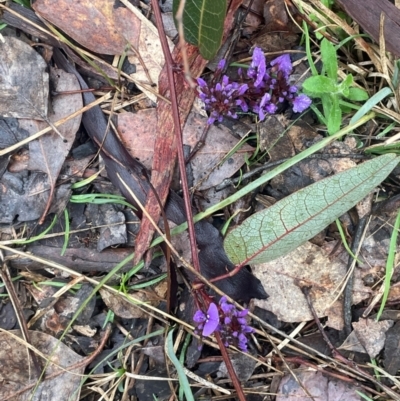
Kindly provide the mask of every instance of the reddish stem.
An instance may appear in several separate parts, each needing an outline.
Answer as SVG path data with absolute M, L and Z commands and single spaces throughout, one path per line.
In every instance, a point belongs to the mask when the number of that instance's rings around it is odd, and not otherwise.
M 232 381 L 234 387 L 237 393 L 237 398 L 241 401 L 246 401 L 246 398 L 243 391 L 242 387 L 238 378 L 235 371 L 226 348 L 222 340 L 221 336 L 219 332 L 214 332 L 215 336 L 217 340 L 221 353 L 222 356 L 227 368 L 227 370 Z
M 167 68 L 168 79 L 170 91 L 170 97 L 174 123 L 174 129 L 177 141 L 179 167 L 181 179 L 184 202 L 188 225 L 189 237 L 193 266 L 196 271 L 200 272 L 200 267 L 197 248 L 190 197 L 186 173 L 185 158 L 183 150 L 182 130 L 181 128 L 179 114 L 174 77 L 174 63 L 168 46 L 163 27 L 162 19 L 158 1 L 156 0 L 152 0 L 152 5 L 155 17 L 160 40 Z

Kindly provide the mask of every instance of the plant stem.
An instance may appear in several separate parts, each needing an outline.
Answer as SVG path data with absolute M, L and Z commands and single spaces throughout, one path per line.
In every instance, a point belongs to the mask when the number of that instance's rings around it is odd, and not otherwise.
M 219 332 L 214 332 L 217 341 L 223 358 L 227 368 L 227 370 L 232 381 L 234 387 L 237 393 L 237 398 L 241 401 L 246 401 L 246 398 L 243 392 L 243 390 L 239 380 L 237 376 L 233 366 L 226 348 L 222 340 L 221 336 Z
M 186 215 L 188 223 L 189 238 L 190 242 L 192 261 L 193 266 L 196 271 L 200 272 L 200 267 L 197 248 L 190 197 L 186 173 L 185 157 L 183 151 L 182 131 L 180 122 L 176 91 L 174 80 L 174 63 L 166 40 L 159 4 L 157 0 L 152 0 L 152 5 L 161 44 L 166 64 L 170 91 L 170 97 L 174 123 L 174 127 L 177 143 L 179 167 Z

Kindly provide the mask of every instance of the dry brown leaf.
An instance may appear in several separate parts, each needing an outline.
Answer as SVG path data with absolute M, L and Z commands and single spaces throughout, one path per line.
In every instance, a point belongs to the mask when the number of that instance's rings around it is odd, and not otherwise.
M 56 181 L 64 161 L 70 150 L 75 138 L 76 133 L 79 128 L 81 120 L 81 115 L 79 115 L 68 121 L 59 127 L 59 131 L 63 135 L 64 139 L 54 132 L 42 136 L 36 140 L 32 141 L 29 146 L 30 152 L 28 169 L 36 171 L 41 171 L 47 174 L 48 182 L 50 186 L 49 200 L 53 199 Z M 65 117 L 82 108 L 83 102 L 80 93 L 55 96 L 52 103 L 52 109 L 48 114 L 48 118 L 51 122 L 55 122 Z M 53 87 L 58 92 L 80 90 L 80 86 L 75 76 L 64 71 L 52 68 L 50 74 Z M 36 120 L 29 120 L 25 119 L 20 121 L 20 127 L 28 131 L 31 135 L 47 127 L 47 123 Z M 50 201 L 46 205 L 42 205 L 43 216 L 46 214 L 50 206 Z
M 393 321 L 389 320 L 377 321 L 373 319 L 366 319 L 360 318 L 358 322 L 352 323 L 353 328 L 357 337 L 362 345 L 365 349 L 371 358 L 375 358 L 383 348 L 385 343 L 386 336 L 386 332 L 389 328 L 393 326 Z
M 128 57 L 129 62 L 136 65 L 136 72 L 132 76 L 136 81 L 146 83 L 147 86 L 152 86 L 156 93 L 157 91 L 159 80 L 159 76 L 164 65 L 165 61 L 157 29 L 139 10 L 132 6 L 130 9 L 131 15 L 141 21 L 140 31 L 138 34 L 138 44 L 135 46 L 136 54 Z M 136 84 L 151 100 L 155 102 L 157 101 L 157 97 L 153 92 L 146 89 L 146 87 Z M 167 37 L 167 42 L 171 52 L 174 47 L 173 42 Z
M 116 296 L 105 289 L 100 289 L 99 291 L 102 298 L 106 305 L 110 309 L 118 316 L 127 319 L 147 317 L 148 315 L 144 309 L 140 308 L 140 305 L 136 306 L 132 303 L 125 299 L 121 296 Z M 157 306 L 159 302 L 159 299 L 156 295 L 152 296 L 147 292 L 135 292 L 134 295 L 135 298 L 140 300 L 144 303 L 149 303 L 154 306 Z
M 6 171 L 1 180 L 1 184 L 2 190 L 0 206 L 0 223 L 5 224 L 12 224 L 16 220 L 20 222 L 25 222 L 35 220 L 41 217 L 45 206 L 49 198 L 49 185 L 45 174 L 39 172 L 31 174 L 27 179 L 23 179 L 20 173 L 12 174 Z M 65 209 L 70 197 L 70 184 L 63 184 L 56 187 L 54 198 L 50 209 L 50 213 L 60 213 Z
M 359 388 L 342 381 L 324 376 L 322 373 L 314 371 L 294 371 L 296 378 L 291 374 L 283 377 L 280 384 L 276 401 L 310 401 L 311 399 L 318 400 L 341 401 L 360 401 L 363 399 L 356 392 Z M 313 398 L 308 395 L 305 390 L 310 394 Z
M 119 55 L 123 53 L 129 44 L 136 48 L 138 45 L 138 40 L 140 28 L 140 21 L 136 18 L 126 9 L 122 7 L 115 7 L 115 0 L 83 0 L 79 1 L 71 0 L 36 0 L 32 6 L 37 13 L 67 34 L 83 46 L 92 51 L 100 54 Z
M 19 395 L 11 398 L 14 401 L 22 401 L 34 399 L 42 399 L 62 401 L 73 400 L 78 400 L 80 392 L 80 383 L 81 379 L 80 375 L 84 373 L 84 366 L 77 369 L 71 369 L 70 366 L 80 362 L 83 358 L 67 347 L 57 339 L 47 334 L 30 330 L 30 337 L 32 345 L 54 362 L 49 364 L 45 372 L 46 377 L 61 370 L 56 366 L 60 366 L 67 370 L 57 376 L 40 382 L 37 388 L 34 387 Z M 34 384 L 38 382 L 38 378 L 33 373 L 35 370 L 26 347 L 6 332 L 0 332 L 0 400 L 9 397 L 30 384 Z M 14 330 L 9 332 L 21 337 L 20 330 Z M 45 366 L 46 360 L 40 359 L 41 363 Z M 33 396 L 33 388 L 35 391 Z
M 299 322 L 313 319 L 305 298 L 298 284 L 298 282 L 311 287 L 311 296 L 314 308 L 319 317 L 329 316 L 327 325 L 341 331 L 343 326 L 341 301 L 334 301 L 346 274 L 346 264 L 337 259 L 331 260 L 328 253 L 314 244 L 308 242 L 287 255 L 270 262 L 253 266 L 253 274 L 261 280 L 265 290 L 269 295 L 268 300 L 255 300 L 255 305 L 272 312 L 281 320 L 287 322 Z M 353 296 L 353 303 L 356 304 L 370 295 L 371 290 L 363 285 L 358 275 L 356 275 Z
M 249 155 L 254 149 L 246 144 L 220 166 L 219 165 L 226 155 L 239 142 L 231 133 L 228 128 L 221 125 L 217 126 L 211 125 L 206 140 L 205 146 L 199 150 L 191 162 L 194 181 L 194 186 L 201 191 L 217 185 L 227 178 L 231 176 L 242 166 L 245 161 L 245 157 Z M 121 138 L 124 144 L 133 157 L 137 158 L 149 169 L 151 169 L 153 153 L 154 138 L 154 129 L 156 122 L 156 114 L 155 109 L 148 109 L 133 113 L 124 113 L 119 115 L 118 120 L 118 129 Z M 192 112 L 189 115 L 183 131 L 183 140 L 185 145 L 189 145 L 193 149 L 201 137 L 203 130 L 207 123 L 206 118 Z
M 0 90 L 2 99 L 0 103 L 0 116 L 4 117 L 27 118 L 32 118 L 42 120 L 46 118 L 47 114 L 49 83 L 49 76 L 46 70 L 47 66 L 43 58 L 31 47 L 26 43 L 14 37 L 4 37 L 0 44 Z

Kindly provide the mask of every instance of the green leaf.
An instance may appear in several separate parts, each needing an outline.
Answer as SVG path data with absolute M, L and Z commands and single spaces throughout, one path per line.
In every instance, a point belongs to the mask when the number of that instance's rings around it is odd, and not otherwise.
M 349 93 L 349 90 L 353 83 L 353 76 L 350 74 L 346 76 L 346 77 L 338 86 L 338 92 L 346 97 L 348 97 Z
M 340 107 L 339 101 L 339 97 L 332 94 L 331 99 L 332 103 L 329 112 L 327 120 L 327 124 L 328 132 L 331 136 L 332 135 L 339 131 L 342 120 L 342 111 Z
M 226 236 L 224 247 L 229 258 L 234 264 L 249 263 L 263 263 L 277 258 L 290 252 L 306 241 L 314 236 L 340 216 L 351 208 L 386 178 L 399 162 L 399 158 L 392 154 L 387 154 L 373 159 L 348 170 L 322 180 L 303 189 L 285 198 L 269 208 L 251 216 Z
M 175 367 L 178 375 L 180 386 L 182 386 L 187 401 L 193 401 L 195 400 L 188 380 L 182 365 L 176 356 L 174 350 L 173 338 L 173 334 L 174 328 L 167 334 L 167 340 L 165 346 L 165 350 L 168 356 Z
M 320 97 L 321 95 L 336 92 L 337 88 L 336 82 L 330 78 L 323 76 L 317 75 L 319 76 L 313 76 L 306 79 L 303 84 L 303 91 L 307 94 L 313 97 Z
M 226 0 L 186 0 L 183 16 L 183 23 L 185 39 L 186 41 L 199 47 L 200 52 L 203 57 L 208 60 L 212 59 L 217 52 L 221 44 L 223 32 L 223 26 L 227 8 L 226 4 Z M 173 0 L 173 12 L 175 16 L 179 6 L 180 0 Z
M 349 88 L 349 92 L 348 96 L 345 96 L 349 99 L 353 101 L 365 101 L 367 100 L 369 96 L 367 92 L 364 90 L 360 88 L 352 87 L 354 88 Z
M 336 83 L 337 81 L 338 73 L 338 69 L 337 56 L 335 48 L 331 42 L 324 38 L 321 42 L 321 56 L 322 60 L 327 76 L 332 79 Z

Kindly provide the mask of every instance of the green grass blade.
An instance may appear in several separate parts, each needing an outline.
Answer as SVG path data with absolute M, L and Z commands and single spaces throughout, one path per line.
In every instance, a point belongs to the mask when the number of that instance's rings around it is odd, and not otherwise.
M 373 107 L 386 97 L 391 94 L 392 94 L 392 90 L 388 87 L 385 87 L 375 94 L 367 101 L 365 103 L 352 118 L 350 121 L 350 125 L 355 123 L 362 117 L 370 111 L 371 111 Z
M 400 209 L 396 218 L 391 237 L 386 267 L 384 286 L 384 291 L 380 308 L 377 314 L 376 320 L 379 321 L 384 309 L 389 293 L 391 280 L 395 264 L 395 259 L 397 243 L 398 234 L 400 226 Z
M 43 238 L 54 226 L 57 220 L 57 215 L 55 215 L 51 223 L 48 228 L 44 230 L 44 231 L 36 236 L 26 240 L 17 240 L 13 241 L 13 244 L 22 245 L 28 244 L 39 240 Z
M 168 356 L 175 367 L 177 371 L 180 385 L 182 387 L 187 401 L 194 401 L 194 397 L 192 393 L 188 379 L 185 373 L 181 364 L 175 354 L 173 344 L 173 329 L 167 334 L 167 341 L 165 349 Z
M 187 334 L 179 357 L 179 361 L 181 365 L 183 365 L 185 360 L 187 349 L 190 343 L 190 341 L 192 337 L 188 332 Z M 183 401 L 183 396 L 184 394 L 183 387 L 180 387 L 179 389 L 179 393 L 178 397 L 180 401 Z

